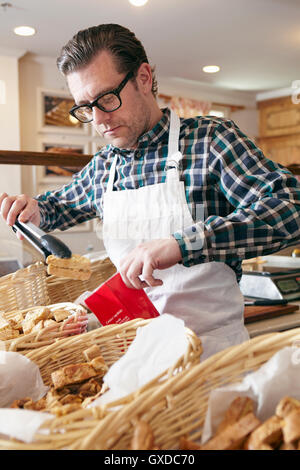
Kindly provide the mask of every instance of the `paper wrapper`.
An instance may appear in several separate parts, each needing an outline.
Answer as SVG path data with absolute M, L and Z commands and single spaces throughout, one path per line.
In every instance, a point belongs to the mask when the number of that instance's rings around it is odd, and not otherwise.
M 300 400 L 300 348 L 296 347 L 287 347 L 282 349 L 272 356 L 270 360 L 268 361 L 255 372 L 247 374 L 242 382 L 218 388 L 212 391 L 209 398 L 208 407 L 201 440 L 202 444 L 212 437 L 215 433 L 217 428 L 230 404 L 237 396 L 246 396 L 252 399 L 256 404 L 256 409 L 255 414 L 262 422 L 274 415 L 277 404 L 284 396 L 289 396 Z
M 104 384 L 110 389 L 89 406 L 100 406 L 123 397 L 134 392 L 138 389 L 158 376 L 172 366 L 185 354 L 188 346 L 188 342 L 183 321 L 168 314 L 164 314 L 154 319 L 147 325 L 137 329 L 136 337 L 122 358 L 112 365 L 108 372 L 104 377 Z
M 47 419 L 53 418 L 53 415 L 29 410 L 14 409 L 6 408 L 10 406 L 14 400 L 29 397 L 35 402 L 44 396 L 48 390 L 42 380 L 38 366 L 21 354 L 13 352 L 0 351 L 0 434 L 16 438 L 27 442 L 31 442 L 35 433 L 43 422 Z

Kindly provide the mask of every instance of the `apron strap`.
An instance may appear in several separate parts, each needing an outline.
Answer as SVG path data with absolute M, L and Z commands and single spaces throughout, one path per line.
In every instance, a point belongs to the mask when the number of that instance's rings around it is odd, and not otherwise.
M 108 180 L 106 192 L 112 192 L 113 190 L 113 186 L 114 182 L 116 165 L 117 161 L 117 156 L 116 154 L 111 165 L 109 172 L 109 180 Z
M 179 116 L 172 110 L 170 110 L 170 124 L 169 128 L 168 151 L 168 155 L 165 168 L 166 172 L 166 180 L 172 179 L 179 179 L 179 165 L 183 157 L 182 153 L 179 150 L 180 119 Z

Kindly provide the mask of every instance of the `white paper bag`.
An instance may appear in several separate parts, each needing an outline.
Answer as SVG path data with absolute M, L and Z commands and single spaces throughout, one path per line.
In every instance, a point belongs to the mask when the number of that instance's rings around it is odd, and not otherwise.
M 35 401 L 41 398 L 48 391 L 48 387 L 45 386 L 42 380 L 38 366 L 23 355 L 16 352 L 12 352 L 0 351 L 0 408 L 9 407 L 14 400 L 29 397 Z

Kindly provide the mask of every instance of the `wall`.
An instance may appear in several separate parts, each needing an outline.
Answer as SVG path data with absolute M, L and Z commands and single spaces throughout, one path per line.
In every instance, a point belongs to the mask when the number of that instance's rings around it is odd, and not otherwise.
M 224 89 L 220 89 L 204 83 L 200 84 L 192 81 L 169 77 L 158 77 L 159 93 L 170 95 L 197 99 L 205 101 L 235 105 L 240 105 L 244 106 L 244 110 L 239 110 L 231 113 L 230 117 L 241 129 L 245 134 L 254 139 L 258 136 L 258 113 L 256 107 L 256 97 L 255 93 L 228 90 Z
M 15 51 L 11 50 L 9 55 L 2 55 L 0 50 L 0 79 L 3 84 L 4 92 L 0 106 L 0 141 L 2 150 L 20 150 L 20 130 L 19 109 L 20 105 L 19 100 L 18 65 L 19 57 L 24 53 L 21 51 Z M 12 165 L 6 165 L 1 167 L 0 176 L 0 193 L 6 192 L 9 194 L 19 194 L 21 191 L 21 170 L 20 166 Z M 2 219 L 0 219 L 0 238 L 1 240 L 0 257 L 7 256 L 15 256 L 16 250 L 20 253 L 21 248 L 20 243 L 16 243 L 16 238 L 11 228 L 6 225 Z
M 59 144 L 76 143 L 86 145 L 86 153 L 93 154 L 93 146 L 97 141 L 97 137 L 90 135 L 79 136 L 66 133 L 55 133 L 55 129 L 51 133 L 42 131 L 38 111 L 40 90 L 57 90 L 69 93 L 64 79 L 57 70 L 54 58 L 36 56 L 31 54 L 27 54 L 19 60 L 20 94 L 20 99 L 21 107 L 20 111 L 21 131 L 21 148 L 25 151 L 42 151 L 42 142 L 55 142 Z M 65 232 L 57 231 L 56 235 L 68 245 L 69 245 L 73 252 L 81 254 L 91 250 L 94 251 L 101 251 L 104 249 L 102 241 L 97 238 L 94 229 L 95 225 L 92 221 L 86 230 L 82 231 L 71 229 Z M 39 175 L 42 167 L 32 167 L 22 166 L 22 192 L 33 196 L 37 194 L 61 185 L 50 186 L 39 182 Z

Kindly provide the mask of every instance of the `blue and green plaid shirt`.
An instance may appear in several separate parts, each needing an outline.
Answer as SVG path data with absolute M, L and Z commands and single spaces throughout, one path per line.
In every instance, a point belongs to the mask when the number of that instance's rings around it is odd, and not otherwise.
M 182 254 L 182 263 L 187 267 L 201 263 L 215 261 L 227 263 L 235 272 L 238 280 L 241 276 L 241 264 L 242 260 L 272 253 L 296 243 L 300 240 L 300 185 L 288 170 L 266 158 L 261 151 L 231 120 L 207 116 L 181 120 L 179 149 L 183 154 L 180 175 L 185 184 L 186 199 L 194 221 L 193 225 L 173 234 L 179 244 Z M 141 136 L 136 150 L 123 150 L 110 145 L 102 148 L 81 171 L 74 176 L 72 181 L 58 190 L 44 193 L 36 198 L 39 202 L 41 217 L 41 228 L 48 232 L 58 228 L 64 230 L 77 224 L 98 217 L 102 218 L 103 210 L 102 196 L 106 189 L 111 165 L 114 157 L 118 158 L 114 186 L 114 190 L 129 190 L 164 182 L 166 177 L 165 166 L 168 153 L 168 137 L 170 113 L 169 109 L 164 109 L 162 118 L 153 129 Z M 204 212 L 201 220 L 197 220 L 197 207 L 202 207 Z

